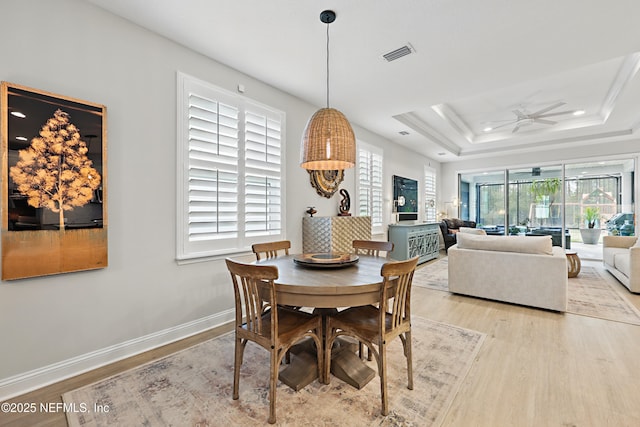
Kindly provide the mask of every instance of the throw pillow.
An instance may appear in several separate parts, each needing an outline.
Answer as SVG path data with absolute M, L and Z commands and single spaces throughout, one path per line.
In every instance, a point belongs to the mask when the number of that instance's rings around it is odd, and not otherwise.
M 478 235 L 485 235 L 487 234 L 485 230 L 476 228 L 466 227 L 460 227 L 459 232 L 462 233 L 466 233 Z

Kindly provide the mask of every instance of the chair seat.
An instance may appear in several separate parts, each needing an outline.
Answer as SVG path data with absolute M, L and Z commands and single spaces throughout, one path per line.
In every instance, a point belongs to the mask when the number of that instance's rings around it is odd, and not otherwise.
M 280 306 L 278 309 L 278 328 L 279 342 L 284 343 L 291 342 L 298 335 L 301 329 L 314 329 L 318 320 L 317 316 Z M 260 334 L 270 339 L 271 333 L 271 313 L 268 311 L 262 315 L 262 326 Z M 242 324 L 242 329 L 247 331 L 246 324 Z
M 359 335 L 373 342 L 377 339 L 379 331 L 379 309 L 371 305 L 367 306 L 353 307 L 343 311 L 336 315 L 331 317 L 331 326 L 338 329 L 356 329 Z M 391 315 L 385 314 L 385 330 L 391 330 Z

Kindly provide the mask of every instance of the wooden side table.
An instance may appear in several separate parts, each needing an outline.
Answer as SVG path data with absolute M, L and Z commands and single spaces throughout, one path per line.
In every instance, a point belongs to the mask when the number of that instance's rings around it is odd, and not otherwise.
M 568 265 L 568 277 L 573 278 L 577 277 L 580 272 L 581 268 L 581 262 L 578 256 L 576 251 L 568 250 L 565 251 Z

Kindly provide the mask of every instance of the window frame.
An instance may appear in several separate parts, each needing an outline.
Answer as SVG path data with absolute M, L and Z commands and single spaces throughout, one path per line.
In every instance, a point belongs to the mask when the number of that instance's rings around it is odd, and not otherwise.
M 176 258 L 178 262 L 191 262 L 212 259 L 219 259 L 231 254 L 246 253 L 251 251 L 251 244 L 285 239 L 286 231 L 286 193 L 285 188 L 286 176 L 286 116 L 284 112 L 184 73 L 177 72 L 177 110 L 176 201 L 177 216 L 176 221 Z M 200 242 L 190 239 L 190 201 L 190 167 L 190 132 L 189 121 L 190 107 L 189 98 L 191 94 L 207 98 L 216 103 L 220 102 L 238 108 L 237 163 L 237 236 L 225 238 L 204 239 Z M 279 171 L 274 171 L 279 181 L 279 206 L 279 228 L 271 232 L 266 231 L 261 235 L 248 236 L 246 224 L 248 220 L 246 201 L 247 192 L 246 173 L 248 173 L 247 158 L 248 132 L 245 128 L 247 111 L 253 114 L 264 115 L 266 120 L 275 120 L 279 125 Z M 269 145 L 269 139 L 265 137 L 265 151 Z M 266 192 L 265 199 L 274 200 Z M 265 181 L 268 173 L 265 168 Z M 271 221 L 267 217 L 266 224 Z

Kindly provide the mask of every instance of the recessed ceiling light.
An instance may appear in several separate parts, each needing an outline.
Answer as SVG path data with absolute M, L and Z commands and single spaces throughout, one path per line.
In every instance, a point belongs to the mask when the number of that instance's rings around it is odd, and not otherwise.
M 11 114 L 12 115 L 19 118 L 26 118 L 26 115 L 24 113 L 17 111 L 12 111 Z
M 437 153 L 437 155 L 442 156 L 446 155 L 446 152 L 441 152 Z
M 585 114 L 585 110 L 578 110 L 574 112 L 573 115 L 576 116 L 584 115 Z
M 18 136 L 14 139 L 21 141 L 27 141 L 28 139 L 26 137 L 22 136 Z
M 485 132 L 489 132 L 490 131 L 494 129 L 491 127 L 486 127 L 482 130 Z

